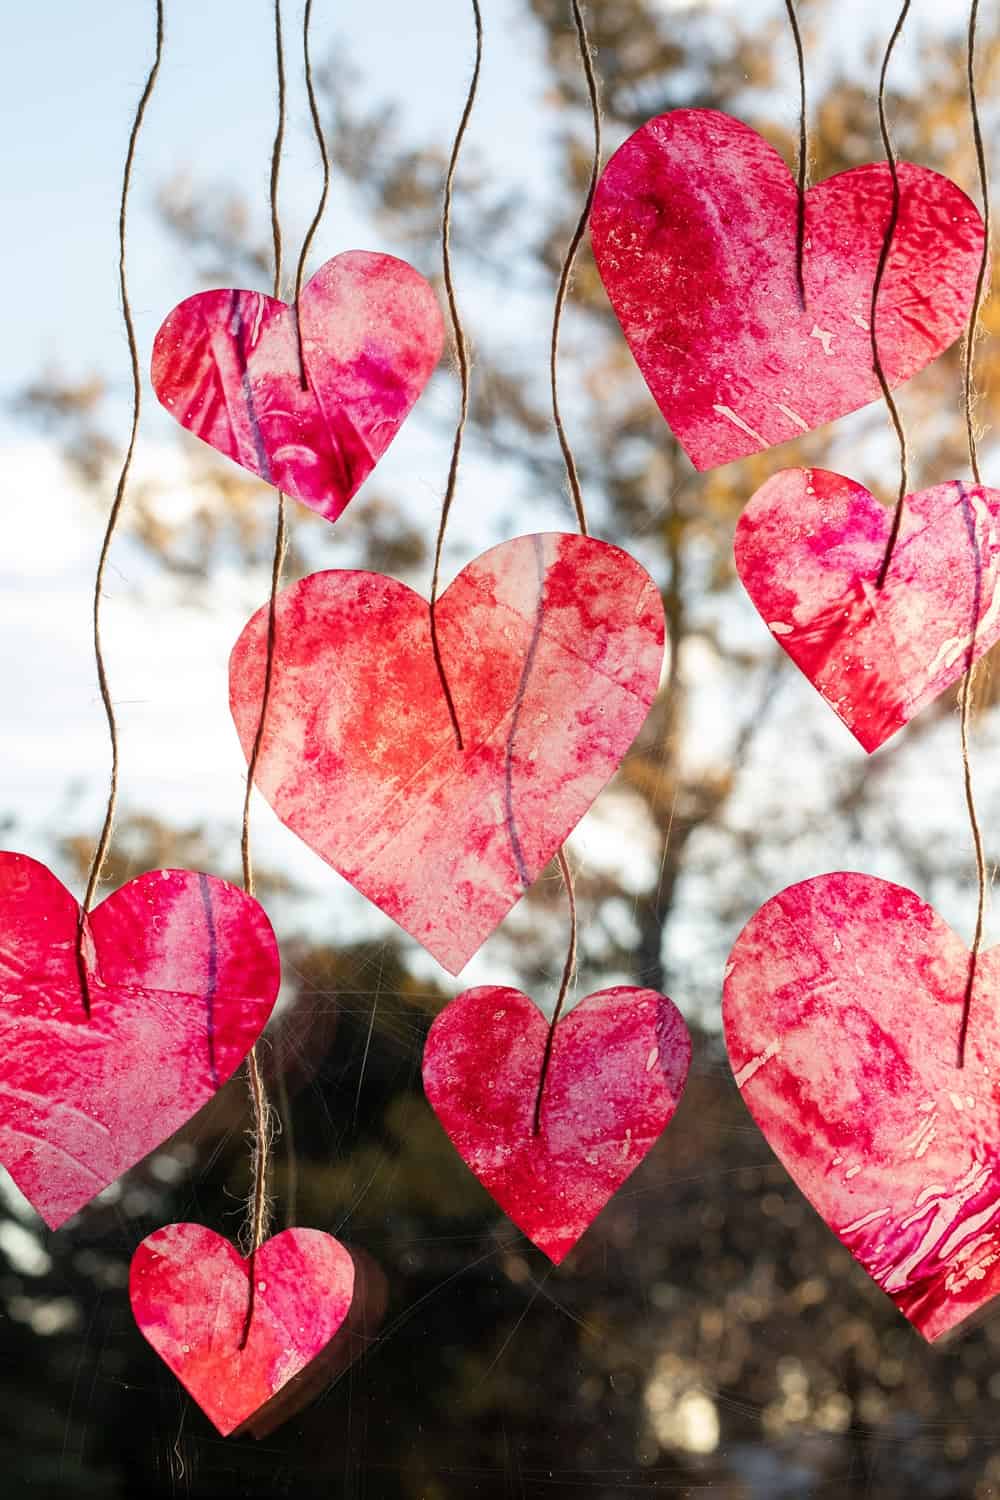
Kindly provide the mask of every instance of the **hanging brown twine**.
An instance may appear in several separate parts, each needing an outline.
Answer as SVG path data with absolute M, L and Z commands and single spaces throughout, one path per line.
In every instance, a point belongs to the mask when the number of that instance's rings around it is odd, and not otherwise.
M 803 43 L 794 0 L 785 0 L 785 6 L 793 36 L 796 55 L 799 86 L 799 134 L 797 170 L 796 278 L 801 307 L 805 311 L 806 301 L 804 275 L 806 212 L 805 198 L 808 172 L 808 151 L 806 83 Z
M 965 344 L 963 368 L 963 385 L 967 436 L 970 466 L 975 484 L 982 484 L 975 428 L 974 349 L 984 295 L 989 259 L 991 220 L 988 166 L 983 141 L 975 81 L 975 45 L 979 0 L 972 0 L 968 28 L 967 69 L 968 92 L 983 209 L 984 242 Z M 969 747 L 969 735 L 974 675 L 973 657 L 979 620 L 979 589 L 968 655 L 968 668 L 962 683 L 960 717 L 961 749 L 965 796 L 976 861 L 978 888 L 977 912 L 958 1043 L 958 1067 L 964 1067 L 968 1027 L 983 931 L 987 884 L 987 875 L 983 839 L 975 805 Z
M 270 1210 L 268 1191 L 270 1152 L 273 1133 L 272 1116 L 260 1068 L 256 1044 L 247 1056 L 248 1086 L 252 1113 L 251 1140 L 251 1166 L 253 1181 L 246 1228 L 251 1262 L 247 1316 L 240 1347 L 245 1346 L 253 1316 L 255 1289 L 253 1259 L 267 1235 Z M 250 811 L 254 781 L 263 741 L 273 677 L 276 643 L 276 606 L 287 539 L 284 495 L 279 491 L 271 574 L 264 681 L 260 713 L 248 766 L 242 818 L 241 847 L 244 887 L 248 895 L 254 895 L 255 885 L 250 842 Z M 286 81 L 280 0 L 274 0 L 274 28 L 277 86 L 277 121 L 271 156 L 270 183 L 270 210 L 274 265 L 273 296 L 280 297 L 283 263 L 282 238 L 278 203 L 280 172 L 286 120 Z
M 569 488 L 581 535 L 588 536 L 588 525 L 574 455 L 561 418 L 558 399 L 558 348 L 561 317 L 570 286 L 575 259 L 587 225 L 600 170 L 601 152 L 601 123 L 599 89 L 585 19 L 578 0 L 571 0 L 571 9 L 592 115 L 593 149 L 590 177 L 585 201 L 565 255 L 555 297 L 550 350 L 550 379 L 553 419 L 565 463 Z M 533 1112 L 533 1134 L 539 1134 L 544 1089 L 550 1066 L 556 1028 L 575 974 L 578 942 L 578 920 L 573 876 L 564 849 L 560 847 L 557 857 L 568 901 L 570 924 L 569 942 L 559 989 L 547 1035 Z
M 316 210 L 303 240 L 295 274 L 296 331 L 301 387 L 304 391 L 308 388 L 298 308 L 307 260 L 315 235 L 319 228 L 325 212 L 330 188 L 330 157 L 319 111 L 312 69 L 310 46 L 310 31 L 312 8 L 312 0 L 306 0 L 303 18 L 303 56 L 306 87 L 313 131 L 322 162 L 322 187 Z
M 901 197 L 897 161 L 888 125 L 885 100 L 887 74 L 892 54 L 910 8 L 911 0 L 905 0 L 887 46 L 880 73 L 878 96 L 878 115 L 881 138 L 891 177 L 892 189 L 891 207 L 873 285 L 870 310 L 870 337 L 874 370 L 899 444 L 900 470 L 898 494 L 886 549 L 876 582 L 877 590 L 884 586 L 901 526 L 908 483 L 907 441 L 904 426 L 885 373 L 878 346 L 876 319 L 878 298 L 888 262 L 899 217 Z
M 128 289 L 126 263 L 127 209 L 137 145 L 149 101 L 153 93 L 160 68 L 164 41 L 164 0 L 155 0 L 155 53 L 132 123 L 124 164 L 119 211 L 119 287 L 131 369 L 132 389 L 132 415 L 129 437 L 105 531 L 95 576 L 92 615 L 93 644 L 100 694 L 107 722 L 111 753 L 109 786 L 104 820 L 90 866 L 76 934 L 76 961 L 84 1010 L 89 1018 L 91 1010 L 90 982 L 84 949 L 87 921 L 110 846 L 118 795 L 119 749 L 117 720 L 111 696 L 102 644 L 101 611 L 104 579 L 110 550 L 125 498 L 138 433 L 141 410 L 141 380 L 137 342 Z
M 436 619 L 436 607 L 445 534 L 456 491 L 462 445 L 469 409 L 471 367 L 467 343 L 454 288 L 451 258 L 451 216 L 454 181 L 466 132 L 476 98 L 481 67 L 483 46 L 483 26 L 479 0 L 472 0 L 475 29 L 475 61 L 467 95 L 454 141 L 445 180 L 441 232 L 443 274 L 460 379 L 460 410 L 455 432 L 449 469 L 436 540 L 430 598 L 430 628 L 433 654 L 458 748 L 464 749 L 463 737 L 440 648 Z

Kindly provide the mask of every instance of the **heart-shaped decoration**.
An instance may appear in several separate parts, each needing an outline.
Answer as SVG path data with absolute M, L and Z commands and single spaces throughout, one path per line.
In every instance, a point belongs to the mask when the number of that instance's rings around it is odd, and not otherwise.
M 778 1157 L 821 1216 L 896 1305 L 929 1341 L 949 1331 L 1000 1291 L 1000 1036 L 996 1024 L 996 997 L 1000 982 L 1000 949 L 980 953 L 969 1013 L 964 1066 L 956 1065 L 972 955 L 936 912 L 910 890 L 870 876 L 840 872 L 794 884 L 763 905 L 740 934 L 726 969 L 723 1009 L 727 1050 L 744 1101 Z
M 91 1014 L 86 1011 L 75 953 L 80 909 L 73 896 L 45 866 L 21 854 L 0 853 L 0 1162 L 53 1230 L 181 1126 L 217 1091 L 236 1069 L 264 1027 L 276 998 L 280 975 L 278 949 L 268 919 L 258 903 L 227 882 L 204 874 L 171 870 L 149 872 L 127 883 L 89 913 L 83 939 Z
M 154 340 L 151 374 L 158 399 L 185 428 L 226 456 L 333 522 L 346 506 L 390 444 L 435 369 L 443 347 L 444 325 L 431 285 L 406 262 L 388 255 L 353 250 L 331 259 L 306 283 L 296 308 L 257 292 L 230 289 L 207 291 L 187 298 L 166 317 Z
M 691 1043 L 683 1018 L 670 1000 L 651 990 L 621 986 L 588 995 L 557 1023 L 536 1134 L 534 1130 L 536 1101 L 549 1024 L 532 999 L 512 988 L 487 986 L 461 993 L 434 1019 L 422 1057 L 425 1094 L 455 1148 L 500 1207 L 555 1264 L 560 1263 L 663 1132 L 677 1108 L 690 1065 Z
M 629 138 L 609 160 L 597 189 L 589 228 L 598 269 L 634 357 L 661 411 L 697 469 L 709 469 L 795 438 L 880 397 L 870 345 L 871 295 L 892 204 L 891 176 L 885 162 L 847 170 L 808 190 L 805 197 L 804 309 L 797 280 L 798 189 L 782 157 L 751 128 L 715 110 L 679 109 L 652 119 Z M 900 214 L 878 300 L 877 333 L 880 357 L 890 384 L 896 386 L 925 366 L 962 334 L 971 305 L 983 246 L 983 223 L 973 204 L 952 182 L 932 171 L 902 162 Z
M 743 584 L 773 636 L 870 753 L 957 680 L 1000 638 L 1000 491 L 953 481 L 906 497 L 901 528 L 882 589 L 876 587 L 890 534 L 892 514 L 861 485 L 841 475 L 818 469 L 792 469 L 776 473 L 754 495 L 738 522 L 735 538 L 736 565 Z
M 278 595 L 273 677 L 255 782 L 283 822 L 455 974 L 460 970 L 541 871 L 616 769 L 649 712 L 663 663 L 664 619 L 659 592 L 644 568 L 618 548 L 576 534 L 547 533 L 513 539 L 470 562 L 440 597 L 435 612 L 440 651 L 463 740 L 459 749 L 435 662 L 427 601 L 397 580 L 357 570 L 313 574 Z M 231 654 L 229 701 L 245 755 L 249 759 L 258 725 L 267 651 L 268 607 L 250 620 Z
M 246 1261 L 226 1239 L 194 1223 L 175 1223 L 156 1231 L 141 1242 L 130 1265 L 130 1298 L 139 1330 L 223 1436 L 231 1435 L 281 1394 L 287 1402 L 289 1382 L 307 1379 L 309 1367 L 323 1355 L 347 1318 L 354 1293 L 354 1265 L 350 1253 L 333 1237 L 316 1229 L 290 1228 L 267 1241 Z

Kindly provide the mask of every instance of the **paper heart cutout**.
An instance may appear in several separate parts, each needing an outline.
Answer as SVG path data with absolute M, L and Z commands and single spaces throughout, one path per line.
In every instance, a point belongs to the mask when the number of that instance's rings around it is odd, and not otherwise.
M 514 988 L 485 986 L 461 993 L 438 1015 L 430 1029 L 423 1056 L 423 1082 L 427 1099 L 459 1154 L 500 1207 L 555 1264 L 559 1264 L 647 1153 L 671 1120 L 683 1092 L 691 1057 L 691 1040 L 681 1014 L 669 999 L 651 990 L 621 986 L 588 995 L 557 1023 L 537 1134 L 533 1130 L 536 1099 L 549 1023 L 532 999 Z
M 436 618 L 440 649 L 465 744 L 459 751 L 432 651 L 428 601 L 395 579 L 365 572 L 335 571 L 310 575 L 277 596 L 274 671 L 255 782 L 283 822 L 454 973 L 459 971 L 543 869 L 616 769 L 647 715 L 658 685 L 664 638 L 663 609 L 656 586 L 640 564 L 616 547 L 579 535 L 547 533 L 506 541 L 468 564 L 437 601 Z M 267 648 L 268 607 L 250 620 L 233 650 L 230 667 L 230 707 L 248 760 L 258 726 Z
M 956 1064 L 971 953 L 931 907 L 906 888 L 865 875 L 839 872 L 794 884 L 766 903 L 744 928 L 730 955 L 724 987 L 723 1014 L 728 1054 L 744 1100 L 775 1153 L 824 1220 L 915 1327 L 930 1341 L 947 1332 L 1000 1291 L 1000 1049 L 995 1000 L 1000 981 L 1000 948 L 979 954 L 963 1067 Z
M 328 261 L 302 289 L 298 312 L 308 389 L 302 390 L 295 308 L 261 293 L 228 289 L 198 293 L 179 304 L 166 318 L 154 340 L 151 374 L 158 399 L 185 428 L 226 456 L 332 521 L 337 518 L 386 450 L 437 366 L 444 340 L 443 320 L 430 283 L 407 263 L 389 255 L 352 250 Z
M 1000 638 L 1000 491 L 953 481 L 906 497 L 902 523 L 883 589 L 876 589 L 893 517 L 862 485 L 835 473 L 816 469 L 791 469 L 775 474 L 754 494 L 737 524 L 734 546 L 737 570 L 747 591 L 775 638 L 869 753 L 875 749 L 958 679 Z
M 613 154 L 597 187 L 589 229 L 598 270 L 634 357 L 661 411 L 697 470 L 709 469 L 795 438 L 880 397 L 870 346 L 871 294 L 891 207 L 891 178 L 885 162 L 840 173 L 806 191 L 805 311 L 801 305 L 796 274 L 798 194 L 794 180 L 781 156 L 749 126 L 713 110 L 678 109 L 648 121 Z M 983 246 L 983 224 L 972 202 L 949 180 L 930 170 L 900 163 L 901 211 L 879 296 L 877 329 L 880 357 L 891 386 L 910 378 L 962 334 L 971 305 Z
M 354 1292 L 354 1266 L 350 1253 L 333 1237 L 316 1229 L 290 1228 L 266 1241 L 250 1260 L 244 1260 L 230 1242 L 197 1223 L 176 1223 L 156 1231 L 140 1243 L 131 1263 L 129 1289 L 133 1313 L 139 1330 L 223 1436 L 230 1435 L 287 1389 L 292 1380 L 305 1378 L 310 1365 L 322 1355 L 347 1319 Z M 250 1274 L 255 1278 L 252 1307 L 250 1301 Z
M 0 851 L 0 1162 L 53 1230 L 181 1126 L 217 1091 L 244 1058 L 270 1016 L 280 980 L 278 949 L 268 919 L 258 903 L 222 879 L 186 871 L 149 872 L 127 883 L 90 912 L 84 933 L 91 1015 L 85 1012 L 76 960 L 79 905 L 47 867 L 24 855 Z

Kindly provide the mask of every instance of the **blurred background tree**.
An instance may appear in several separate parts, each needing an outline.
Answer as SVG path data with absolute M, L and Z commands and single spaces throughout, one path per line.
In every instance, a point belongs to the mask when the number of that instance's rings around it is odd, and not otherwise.
M 672 648 L 661 695 L 622 771 L 570 844 L 582 917 L 579 994 L 620 981 L 670 992 L 695 1031 L 694 1073 L 672 1128 L 557 1273 L 502 1218 L 453 1152 L 423 1099 L 418 1076 L 424 1034 L 450 992 L 415 948 L 329 874 L 324 918 L 297 921 L 297 877 L 276 863 L 259 877 L 282 942 L 286 993 L 263 1051 L 282 1122 L 274 1187 L 277 1207 L 367 1250 L 388 1276 L 390 1307 L 368 1353 L 323 1398 L 260 1444 L 221 1442 L 133 1329 L 126 1296 L 128 1259 L 139 1238 L 166 1220 L 192 1218 L 235 1236 L 247 1187 L 246 1102 L 239 1077 L 181 1133 L 55 1236 L 6 1188 L 0 1227 L 0 1300 L 8 1381 L 0 1428 L 9 1495 L 329 1496 L 446 1500 L 706 1493 L 732 1500 L 923 1495 L 966 1500 L 1000 1496 L 1000 1446 L 993 1435 L 1000 1315 L 931 1354 L 815 1215 L 774 1160 L 736 1095 L 718 1035 L 721 968 L 743 921 L 783 884 L 829 868 L 856 867 L 910 884 L 969 934 L 974 906 L 971 847 L 962 810 L 955 700 L 948 696 L 870 761 L 778 651 L 734 579 L 732 529 L 750 493 L 778 467 L 810 463 L 844 471 L 888 497 L 896 458 L 878 405 L 781 449 L 699 477 L 677 447 L 636 372 L 584 246 L 563 331 L 562 391 L 594 530 L 638 555 L 661 586 Z M 563 0 L 526 0 L 523 9 L 548 72 L 552 162 L 500 180 L 473 147 L 460 174 L 454 226 L 460 296 L 476 354 L 469 462 L 497 476 L 497 498 L 460 489 L 452 563 L 536 522 L 532 506 L 565 490 L 547 402 L 545 365 L 524 330 L 546 325 L 559 264 L 589 175 L 589 120 L 574 36 Z M 726 109 L 752 122 L 793 162 L 795 127 L 787 35 L 779 9 L 740 17 L 649 0 L 600 0 L 589 7 L 610 151 L 650 116 L 682 104 Z M 130 541 L 187 607 L 201 607 L 222 562 L 265 584 L 274 494 L 178 433 L 190 503 L 180 512 L 166 502 L 177 475 L 143 471 L 129 506 Z M 370 79 L 347 71 L 341 55 L 319 73 L 332 160 L 388 244 L 434 274 L 447 141 L 417 138 Z M 267 285 L 269 249 L 255 208 L 181 164 L 159 187 L 161 221 L 190 260 L 192 283 Z M 888 99 L 899 151 L 976 191 L 959 18 L 948 46 L 928 45 Z M 58 446 L 77 481 L 103 508 L 121 444 L 102 373 L 69 378 L 44 371 L 24 385 L 18 412 Z M 435 512 L 378 471 L 337 528 L 333 556 L 427 584 Z M 550 1003 L 565 949 L 566 907 L 558 878 L 548 870 L 488 947 L 491 970 Z M 121 819 L 108 885 L 153 865 L 193 865 L 236 877 L 235 800 L 214 825 L 177 827 L 139 806 Z M 900 399 L 916 443 L 913 487 L 966 473 L 957 347 L 909 384 Z M 815 180 L 880 155 L 871 87 L 811 66 L 811 164 Z M 985 670 L 977 735 L 981 818 L 990 831 L 1000 810 L 995 693 Z M 327 527 L 296 507 L 286 577 L 331 560 Z M 456 393 L 447 364 L 419 416 L 443 456 Z M 979 346 L 980 417 L 989 427 L 1000 395 L 994 339 Z M 63 863 L 84 874 L 94 827 L 57 831 Z M 984 99 L 1000 68 L 1000 34 L 987 16 L 979 50 Z M 810 56 L 838 6 L 814 0 L 800 7 Z

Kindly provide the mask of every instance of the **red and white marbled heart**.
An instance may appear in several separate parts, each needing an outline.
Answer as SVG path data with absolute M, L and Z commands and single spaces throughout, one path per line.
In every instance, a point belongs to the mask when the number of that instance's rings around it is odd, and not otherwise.
M 312 574 L 278 595 L 272 681 L 255 782 L 283 822 L 455 974 L 461 969 L 543 869 L 617 768 L 645 719 L 658 687 L 664 647 L 664 617 L 659 591 L 642 566 L 617 547 L 577 534 L 548 533 L 517 538 L 493 548 L 466 566 L 438 600 L 435 613 L 440 653 L 464 743 L 459 749 L 435 661 L 428 602 L 402 583 L 375 573 L 339 571 Z M 246 626 L 230 658 L 230 705 L 244 752 L 249 761 L 257 731 L 266 665 L 269 610 L 265 605 Z
M 178 1129 L 232 1076 L 269 1019 L 281 978 L 277 942 L 264 911 L 255 900 L 223 880 L 190 871 L 160 870 L 132 879 L 90 912 L 83 932 L 90 1010 L 87 1014 L 77 963 L 78 903 L 47 867 L 22 854 L 0 851 L 0 1161 L 49 1226 L 54 1229 Z
M 879 398 L 869 335 L 872 291 L 891 208 L 892 181 L 885 161 L 852 168 L 810 188 L 805 195 L 804 307 L 797 278 L 798 189 L 783 159 L 760 135 L 738 120 L 713 110 L 678 109 L 649 120 L 614 153 L 599 180 L 589 225 L 599 273 L 637 364 L 662 412 L 697 469 L 708 469 L 785 442 Z M 912 164 L 899 163 L 901 202 L 892 248 L 880 288 L 876 328 L 880 357 L 891 386 L 904 382 L 936 357 L 965 332 L 983 249 L 983 222 L 971 201 L 946 177 Z
M 906 888 L 862 874 L 838 872 L 794 884 L 766 903 L 747 924 L 731 952 L 724 985 L 723 1012 L 728 1056 L 744 1101 L 778 1157 L 826 1223 L 928 1341 L 947 1333 L 1000 1292 L 1000 1035 L 996 1023 L 996 997 L 1000 984 L 1000 948 L 980 953 L 969 1011 L 963 1067 L 957 1064 L 972 955 L 932 908 Z
M 621 986 L 587 996 L 557 1023 L 536 1134 L 534 1129 L 536 1100 L 549 1024 L 532 999 L 512 988 L 487 986 L 461 993 L 434 1019 L 422 1058 L 425 1093 L 454 1147 L 501 1208 L 554 1263 L 559 1264 L 654 1144 L 672 1119 L 686 1083 L 692 1044 L 683 1018 L 670 1000 L 654 991 Z
M 906 497 L 900 530 L 882 588 L 877 586 L 890 535 L 892 514 L 861 485 L 836 473 L 817 469 L 791 469 L 774 474 L 752 497 L 737 524 L 734 547 L 737 569 L 746 590 L 774 637 L 869 753 L 874 750 L 956 681 L 1000 638 L 1000 491 L 955 480 Z
M 331 259 L 304 285 L 297 308 L 258 292 L 230 289 L 206 291 L 185 299 L 166 317 L 154 340 L 151 375 L 158 399 L 183 427 L 235 462 L 332 521 L 338 517 L 388 447 L 434 371 L 443 348 L 444 326 L 432 287 L 413 267 L 393 256 L 353 250 Z

